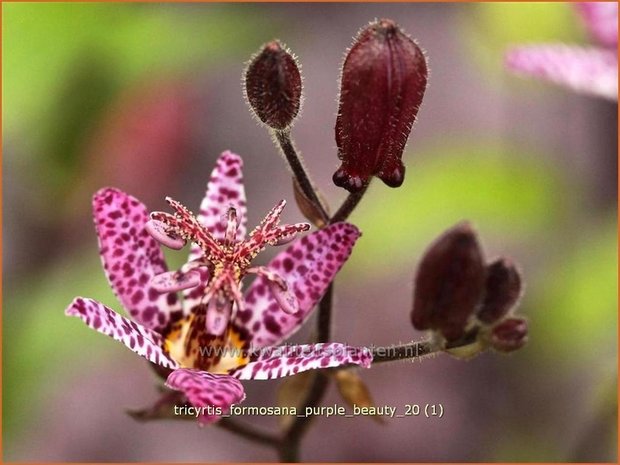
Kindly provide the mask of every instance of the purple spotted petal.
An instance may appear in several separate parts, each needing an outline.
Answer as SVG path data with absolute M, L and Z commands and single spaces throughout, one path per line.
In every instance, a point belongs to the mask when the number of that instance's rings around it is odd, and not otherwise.
M 118 299 L 134 320 L 150 329 L 160 332 L 170 320 L 181 314 L 181 305 L 175 293 L 159 293 L 150 284 L 154 276 L 167 271 L 163 254 L 158 244 L 147 232 L 145 227 L 148 217 L 145 206 L 135 198 L 117 189 L 106 188 L 97 192 L 93 198 L 93 211 L 101 258 L 106 275 Z
M 311 311 L 322 296 L 330 283 L 348 258 L 360 233 L 356 227 L 347 223 L 337 223 L 319 231 L 307 235 L 289 246 L 269 263 L 268 268 L 283 278 L 293 290 L 297 300 L 299 311 L 293 315 L 285 313 L 271 291 L 268 279 L 258 275 L 246 293 L 246 309 L 237 312 L 233 324 L 249 336 L 251 345 L 256 348 L 275 345 L 292 335 L 310 315 Z
M 219 157 L 209 180 L 205 196 L 202 201 L 197 219 L 211 232 L 216 239 L 223 241 L 225 237 L 226 227 L 226 215 L 229 207 L 233 206 L 236 210 L 239 223 L 236 235 L 236 241 L 245 238 L 247 218 L 246 201 L 242 170 L 243 164 L 241 157 L 229 151 L 225 151 Z M 199 249 L 193 246 L 189 261 L 200 257 Z
M 78 317 L 93 329 L 122 343 L 134 352 L 152 362 L 171 369 L 177 368 L 177 363 L 165 354 L 162 348 L 164 342 L 162 336 L 158 333 L 123 317 L 104 305 L 92 299 L 77 297 L 65 311 L 65 315 Z
M 274 347 L 262 348 L 255 360 L 240 368 L 230 371 L 231 376 L 240 379 L 270 379 L 293 375 L 311 369 L 336 367 L 344 365 L 353 364 L 368 368 L 372 361 L 372 355 L 368 348 L 353 347 L 338 343 L 319 344 Z
M 616 51 L 599 48 L 589 48 L 557 44 L 559 45 L 540 45 L 517 47 L 509 50 L 506 56 L 506 64 L 509 69 L 517 73 L 547 80 L 582 93 L 598 96 L 617 101 L 618 97 L 618 63 Z
M 220 416 L 214 413 L 215 408 L 220 408 L 223 414 L 227 413 L 230 406 L 243 401 L 245 397 L 243 387 L 238 380 L 228 375 L 214 374 L 199 370 L 182 368 L 174 371 L 168 376 L 166 384 L 169 388 L 183 392 L 193 406 L 202 410 L 198 420 L 201 424 L 211 423 L 219 420 Z
M 600 44 L 611 47 L 617 46 L 618 40 L 618 2 L 578 2 L 575 6 L 582 17 L 590 33 Z

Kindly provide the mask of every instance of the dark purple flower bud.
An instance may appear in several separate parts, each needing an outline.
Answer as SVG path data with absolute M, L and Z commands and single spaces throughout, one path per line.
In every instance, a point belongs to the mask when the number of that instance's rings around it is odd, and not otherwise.
M 335 129 L 338 155 L 342 163 L 333 176 L 333 183 L 352 192 L 359 191 L 373 176 L 377 176 L 390 187 L 398 187 L 403 183 L 405 168 L 401 160 L 402 154 L 425 91 L 427 80 L 427 66 L 424 54 L 415 42 L 401 31 L 393 20 L 383 19 L 372 23 L 360 31 L 344 62 L 342 73 L 338 116 Z
M 522 287 L 521 279 L 520 275 L 513 262 L 506 258 L 501 258 L 487 266 L 486 288 L 483 302 L 478 312 L 478 318 L 482 323 L 491 324 L 503 318 L 516 303 L 520 296 Z
M 421 330 L 432 329 L 440 331 L 448 341 L 455 341 L 463 336 L 468 320 L 483 297 L 485 282 L 485 266 L 482 252 L 475 233 L 470 224 L 465 222 L 457 225 L 447 231 L 434 242 L 427 251 L 418 268 L 415 284 L 413 309 L 411 317 L 415 328 Z
M 498 324 L 492 329 L 491 338 L 491 344 L 494 349 L 501 352 L 509 352 L 517 350 L 521 348 L 527 343 L 528 337 L 528 325 L 526 320 L 521 318 L 508 318 Z
M 285 130 L 292 124 L 300 109 L 302 92 L 302 80 L 299 68 L 295 59 L 279 41 L 275 40 L 266 44 L 250 61 L 244 75 L 245 91 L 249 103 L 253 111 L 260 121 L 275 130 Z

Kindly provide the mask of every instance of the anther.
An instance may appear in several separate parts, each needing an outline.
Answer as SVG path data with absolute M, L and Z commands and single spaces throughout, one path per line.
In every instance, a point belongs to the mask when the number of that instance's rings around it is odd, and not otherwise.
M 186 242 L 185 240 L 174 233 L 170 229 L 166 224 L 161 221 L 150 219 L 145 225 L 146 230 L 153 238 L 162 244 L 174 250 L 180 250 L 185 246 Z

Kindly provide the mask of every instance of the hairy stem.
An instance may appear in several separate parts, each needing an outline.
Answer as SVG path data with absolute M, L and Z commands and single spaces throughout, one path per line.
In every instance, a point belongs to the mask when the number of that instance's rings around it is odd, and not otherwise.
M 372 349 L 373 357 L 372 365 L 383 363 L 404 360 L 412 360 L 436 353 L 442 352 L 444 348 L 433 341 L 423 340 L 405 344 L 386 347 L 377 347 Z M 312 420 L 313 416 L 299 416 L 295 420 L 284 434 L 278 448 L 279 457 L 282 462 L 297 462 L 299 458 L 299 445 Z M 317 375 L 308 391 L 300 411 L 306 411 L 306 407 L 312 407 L 320 403 L 329 384 L 330 374 L 349 367 L 339 367 L 337 368 L 328 368 L 317 371 Z M 444 349 L 458 348 L 474 343 L 476 339 L 477 330 L 472 330 L 460 340 L 446 345 Z
M 301 439 L 310 424 L 312 417 L 296 417 L 284 434 L 279 452 L 281 461 L 286 462 L 296 462 Z M 329 341 L 331 334 L 331 314 L 333 298 L 333 285 L 330 284 L 319 305 L 317 325 L 317 342 L 325 342 Z M 325 371 L 319 371 L 307 391 L 304 399 L 301 405 L 301 411 L 306 411 L 306 408 L 314 406 L 320 403 L 326 392 L 329 382 L 329 378 Z
M 361 200 L 369 186 L 369 182 L 358 192 L 354 193 L 350 193 L 340 207 L 336 212 L 330 219 L 330 223 L 334 223 L 346 220 L 357 206 Z
M 295 147 L 289 129 L 282 131 L 273 131 L 273 135 L 286 159 L 304 195 L 314 204 L 324 223 L 329 222 L 329 216 L 318 195 L 317 191 L 312 182 L 303 164 L 301 156 L 297 151 Z
M 368 188 L 367 183 L 360 192 L 350 194 L 331 218 L 321 201 L 317 191 L 304 167 L 302 159 L 295 147 L 289 130 L 283 131 L 273 131 L 273 136 L 283 153 L 303 194 L 315 207 L 323 223 L 327 225 L 346 220 L 357 206 Z M 246 438 L 275 447 L 278 451 L 280 460 L 284 462 L 297 462 L 299 458 L 299 449 L 302 437 L 309 426 L 312 417 L 296 417 L 289 427 L 283 433 L 282 438 L 275 438 L 271 435 L 260 430 L 228 420 L 221 422 L 221 426 Z M 331 283 L 319 304 L 317 320 L 317 342 L 328 342 L 331 337 L 331 322 L 333 295 L 333 285 Z M 301 409 L 305 411 L 307 407 L 315 406 L 321 402 L 329 385 L 329 370 L 320 370 L 305 394 Z M 428 352 L 430 348 L 422 347 L 422 342 L 415 346 L 415 356 L 422 355 L 425 348 Z M 399 350 L 395 351 L 397 357 L 403 356 L 409 348 L 404 346 Z M 385 358 L 379 357 L 379 361 L 390 361 Z
M 298 462 L 299 450 L 302 437 L 310 425 L 312 417 L 296 417 L 289 427 L 284 433 L 281 444 L 278 450 L 281 462 Z M 333 284 L 330 284 L 324 296 L 319 304 L 317 320 L 317 342 L 328 342 L 331 337 L 331 321 L 333 298 Z M 301 404 L 303 412 L 308 407 L 319 405 L 326 393 L 330 380 L 326 370 L 320 370 L 305 394 L 304 400 Z M 333 216 L 325 222 L 331 224 L 346 220 L 357 206 L 365 193 L 369 184 L 367 184 L 358 192 L 350 194 Z M 316 198 L 319 206 L 318 194 L 313 191 L 313 196 L 307 195 L 309 199 Z M 288 141 L 294 153 L 294 149 L 289 135 L 284 142 Z M 285 154 L 286 152 L 285 145 L 278 139 Z M 308 181 L 308 187 L 313 189 L 312 184 Z
M 434 341 L 428 340 L 417 341 L 406 344 L 396 345 L 385 347 L 372 347 L 373 358 L 372 365 L 402 360 L 412 360 L 436 353 L 440 353 L 446 349 L 454 349 L 466 346 L 475 343 L 479 329 L 475 328 L 467 333 L 464 337 L 457 341 L 448 343 L 443 346 Z

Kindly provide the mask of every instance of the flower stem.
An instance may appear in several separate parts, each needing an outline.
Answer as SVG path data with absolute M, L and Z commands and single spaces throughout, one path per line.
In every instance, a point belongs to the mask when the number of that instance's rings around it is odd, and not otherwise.
M 331 337 L 331 321 L 333 298 L 333 283 L 328 286 L 328 287 L 324 295 L 319 304 L 318 313 L 317 330 L 317 342 L 324 343 L 329 341 Z
M 230 418 L 223 418 L 216 425 L 251 441 L 275 448 L 281 462 L 295 463 L 299 461 L 299 448 L 303 437 L 308 428 L 313 417 L 296 417 L 294 422 L 280 437 L 261 428 L 254 427 L 244 423 L 237 422 Z M 376 364 L 401 360 L 412 360 L 443 351 L 442 347 L 429 340 L 423 340 L 405 344 L 387 347 L 381 347 L 373 348 L 373 365 Z M 344 369 L 348 367 L 317 369 L 317 375 L 311 387 L 308 391 L 303 406 L 298 409 L 305 412 L 306 406 L 314 406 L 321 402 L 328 386 L 331 374 L 340 369 Z M 468 345 L 475 341 L 476 332 L 472 331 L 461 340 L 448 344 L 445 348 L 456 348 Z M 331 291 L 324 296 L 331 302 Z M 152 418 L 143 418 L 143 420 L 156 419 Z
M 296 462 L 300 443 L 303 435 L 309 426 L 312 416 L 304 417 L 298 416 L 284 433 L 281 446 L 279 450 L 281 462 Z M 318 320 L 317 325 L 317 342 L 329 342 L 331 335 L 331 316 L 333 297 L 333 286 L 330 284 L 325 294 L 319 304 Z M 317 375 L 308 389 L 299 411 L 306 411 L 306 407 L 312 407 L 320 403 L 326 392 L 330 380 L 325 371 L 317 371 Z
M 278 436 L 254 427 L 244 423 L 237 422 L 229 418 L 223 418 L 216 424 L 221 428 L 227 430 L 254 442 L 273 447 L 279 447 L 280 443 L 280 439 Z
M 312 417 L 301 417 L 295 419 L 284 433 L 281 445 L 278 450 L 281 462 L 298 462 L 299 448 L 303 435 L 310 425 Z M 331 337 L 331 321 L 333 298 L 333 284 L 330 284 L 319 304 L 317 320 L 317 342 L 328 342 Z M 305 411 L 307 407 L 312 407 L 319 404 L 325 395 L 330 381 L 327 370 L 320 370 L 305 394 L 301 409 Z M 339 209 L 327 222 L 331 224 L 346 220 L 356 207 L 365 193 L 369 184 L 367 184 L 359 192 L 349 194 Z M 314 191 L 314 194 L 318 202 L 318 197 Z
M 338 222 L 345 221 L 357 206 L 361 200 L 369 186 L 369 182 L 359 191 L 354 193 L 350 193 L 340 207 L 332 217 L 329 221 L 331 225 L 332 224 Z
M 299 186 L 304 195 L 315 207 L 318 214 L 325 225 L 345 221 L 357 206 L 368 188 L 368 183 L 358 192 L 349 194 L 336 213 L 331 218 L 320 199 L 318 192 L 305 169 L 302 159 L 295 147 L 289 130 L 282 131 L 272 131 L 274 141 L 278 144 L 288 163 Z M 241 425 L 228 420 L 220 422 L 221 426 L 248 439 L 271 445 L 277 449 L 281 462 L 297 462 L 299 458 L 299 447 L 303 436 L 310 424 L 312 417 L 306 417 L 298 416 L 283 433 L 282 438 L 276 438 L 262 431 L 253 429 L 246 425 Z M 317 320 L 317 342 L 328 342 L 331 337 L 331 321 L 333 297 L 333 286 L 331 283 L 319 304 Z M 303 397 L 301 410 L 305 411 L 307 407 L 312 407 L 320 403 L 325 394 L 330 382 L 329 370 L 318 370 L 317 375 Z M 403 345 L 402 350 L 395 350 L 396 357 L 400 357 L 410 349 Z M 414 353 L 422 355 L 424 342 L 419 342 Z M 380 359 L 378 363 L 389 360 Z
M 329 222 L 329 216 L 324 206 L 320 200 L 317 191 L 304 167 L 301 155 L 297 151 L 294 145 L 291 135 L 290 130 L 284 130 L 282 131 L 272 131 L 274 139 L 278 144 L 288 163 L 304 195 L 314 204 L 324 223 Z
M 466 346 L 472 344 L 477 340 L 478 329 L 470 330 L 462 339 L 454 342 L 448 343 L 443 346 L 431 340 L 425 340 L 417 341 L 406 344 L 396 345 L 388 347 L 373 347 L 372 352 L 373 358 L 372 365 L 389 362 L 403 360 L 412 360 L 436 353 L 442 352 L 446 349 L 454 349 Z

